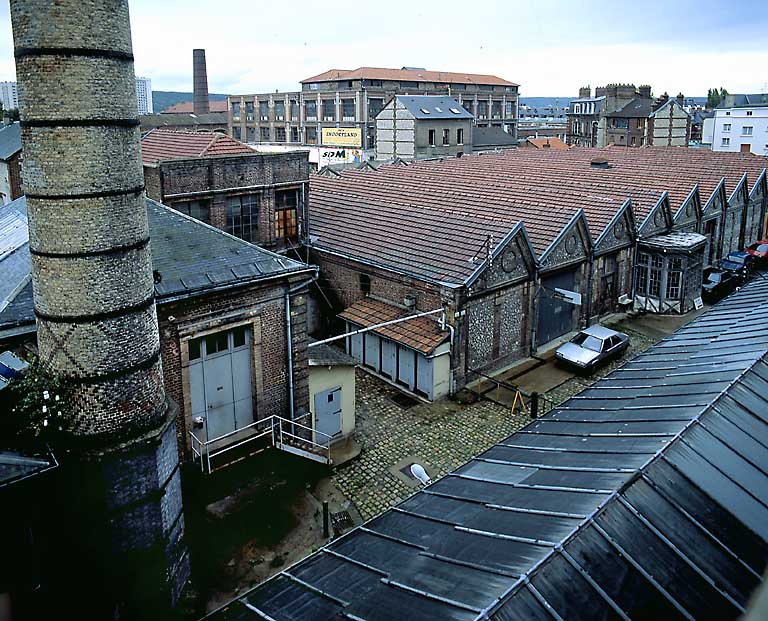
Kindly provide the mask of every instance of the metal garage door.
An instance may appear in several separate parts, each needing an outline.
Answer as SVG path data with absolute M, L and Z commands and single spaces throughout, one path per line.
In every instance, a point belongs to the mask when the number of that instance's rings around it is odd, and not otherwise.
M 232 431 L 242 428 L 252 423 L 254 419 L 253 413 L 250 332 L 245 326 L 220 332 L 189 340 L 189 376 L 193 417 L 202 416 L 207 419 L 207 431 L 208 439 L 214 439 Z
M 573 319 L 574 311 L 574 305 L 552 298 L 552 291 L 556 288 L 575 290 L 575 271 L 569 271 L 543 278 L 539 295 L 537 333 L 537 346 L 540 346 L 575 329 L 575 323 Z

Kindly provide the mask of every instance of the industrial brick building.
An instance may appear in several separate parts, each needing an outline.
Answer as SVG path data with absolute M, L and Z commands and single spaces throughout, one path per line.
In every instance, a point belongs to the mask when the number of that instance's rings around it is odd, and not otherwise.
M 286 143 L 321 146 L 322 129 L 339 127 L 357 129 L 359 138 L 356 148 L 373 149 L 375 144 L 375 118 L 384 105 L 396 95 L 445 95 L 455 98 L 475 118 L 478 126 L 497 126 L 516 136 L 518 85 L 496 76 L 426 70 L 418 68 L 395 69 L 363 67 L 353 70 L 332 69 L 301 81 L 301 91 L 293 92 L 229 96 L 229 135 L 249 143 Z
M 274 415 L 298 420 L 310 427 L 305 293 L 300 289 L 316 276 L 316 269 L 247 243 L 153 201 L 147 200 L 148 216 L 163 375 L 168 394 L 180 408 L 175 429 L 183 456 L 193 457 L 191 431 L 204 443 L 231 433 L 227 439 L 209 446 L 217 449 L 245 438 L 252 430 L 254 423 Z M 0 268 L 8 277 L 0 288 L 0 343 L 9 344 L 34 339 L 36 330 L 30 278 L 30 260 L 26 215 L 27 200 L 22 198 L 0 209 L 3 237 L 0 242 L 10 252 L 0 256 Z M 287 373 L 290 356 L 293 375 Z M 286 316 L 291 318 L 289 331 Z
M 22 156 L 21 133 L 19 122 L 12 123 L 5 117 L 0 128 L 0 204 L 6 204 L 22 195 L 21 180 Z
M 764 159 L 751 156 L 722 156 L 702 151 L 657 148 L 651 149 L 527 149 L 346 171 L 338 175 L 313 177 L 310 183 L 312 198 L 312 259 L 320 268 L 325 296 L 317 302 L 327 315 L 338 315 L 348 330 L 418 314 L 419 319 L 374 330 L 347 342 L 348 350 L 362 365 L 383 378 L 423 398 L 434 399 L 473 380 L 478 373 L 501 368 L 631 302 L 655 312 L 687 312 L 699 294 L 702 266 L 761 237 L 766 225 L 766 179 Z M 569 305 L 554 293 L 557 288 L 580 293 L 582 305 Z
M 306 152 L 256 153 L 246 145 L 226 135 L 200 132 L 179 132 L 155 130 L 142 137 L 142 155 L 147 196 L 242 239 L 272 250 L 282 251 L 296 247 L 305 235 L 307 192 L 309 166 Z
M 665 95 L 654 99 L 651 93 L 651 86 L 644 85 L 636 89 L 634 85 L 611 84 L 604 87 L 597 87 L 592 98 L 590 86 L 580 89 L 579 98 L 572 101 L 568 112 L 567 143 L 576 146 L 601 147 L 612 145 L 632 147 L 651 146 L 674 146 L 687 147 L 691 134 L 691 116 L 684 110 L 684 98 L 681 94 L 673 99 Z

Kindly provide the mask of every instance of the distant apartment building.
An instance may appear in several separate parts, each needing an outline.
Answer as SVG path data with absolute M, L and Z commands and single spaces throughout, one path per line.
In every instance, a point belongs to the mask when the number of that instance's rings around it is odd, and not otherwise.
M 690 139 L 691 127 L 690 115 L 684 109 L 684 99 L 681 93 L 677 98 L 671 98 L 666 94 L 658 98 L 652 97 L 650 85 L 642 85 L 637 90 L 633 84 L 612 84 L 596 88 L 593 97 L 590 87 L 581 88 L 578 99 L 572 101 L 569 108 L 566 140 L 569 145 L 577 146 L 598 147 L 613 145 L 632 147 L 651 146 L 676 146 L 687 147 Z
M 709 142 L 713 151 L 730 152 L 742 152 L 768 156 L 768 94 L 742 94 L 740 95 L 727 95 L 724 102 L 715 109 L 713 116 L 705 121 L 705 129 L 704 134 L 709 137 L 702 142 Z
M 477 127 L 497 126 L 516 136 L 517 124 L 518 84 L 490 75 L 432 71 L 409 67 L 394 69 L 362 67 L 354 70 L 333 69 L 301 81 L 301 91 L 235 96 L 229 97 L 228 130 L 232 137 L 250 143 L 282 143 L 308 145 L 323 145 L 323 129 L 338 128 L 353 129 L 357 144 L 346 146 L 372 150 L 375 145 L 376 116 L 391 99 L 398 95 L 440 95 L 452 97 L 475 118 Z
M 397 158 L 411 160 L 442 156 L 454 156 L 472 152 L 472 132 L 473 116 L 454 99 L 446 96 L 395 96 L 379 113 L 376 118 L 376 160 L 388 160 Z
M 136 77 L 136 91 L 138 111 L 138 115 L 145 115 L 154 113 L 153 112 L 151 78 L 141 77 Z
M 4 110 L 11 109 L 19 109 L 19 103 L 16 82 L 9 81 L 0 82 L 0 101 Z

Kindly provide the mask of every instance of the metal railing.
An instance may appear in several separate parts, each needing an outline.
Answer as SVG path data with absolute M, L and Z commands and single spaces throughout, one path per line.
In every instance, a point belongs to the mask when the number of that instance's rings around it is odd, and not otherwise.
M 189 431 L 191 439 L 191 449 L 195 457 L 195 461 L 199 460 L 201 472 L 212 473 L 211 460 L 246 444 L 262 438 L 268 437 L 270 441 L 270 446 L 283 450 L 286 445 L 321 457 L 327 464 L 331 465 L 330 446 L 332 436 L 303 424 L 289 420 L 277 415 L 272 415 L 243 427 L 208 440 L 207 417 L 204 423 L 206 440 L 199 438 L 193 431 Z M 320 444 L 312 439 L 304 438 L 296 433 L 296 427 L 310 432 L 315 440 L 318 435 L 327 440 L 327 444 Z M 221 445 L 222 441 L 235 436 L 246 434 L 251 430 L 255 432 L 233 443 L 217 448 L 213 445 Z

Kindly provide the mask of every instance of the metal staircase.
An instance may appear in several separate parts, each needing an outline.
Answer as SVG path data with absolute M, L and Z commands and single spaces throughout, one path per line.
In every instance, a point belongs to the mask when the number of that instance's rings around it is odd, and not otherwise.
M 208 474 L 263 451 L 271 447 L 320 463 L 331 465 L 330 446 L 331 436 L 307 426 L 275 415 L 254 422 L 245 427 L 211 439 L 208 439 L 206 420 L 203 428 L 205 439 L 190 431 L 191 447 L 195 461 L 199 461 L 201 471 Z M 317 443 L 318 438 L 325 443 Z

